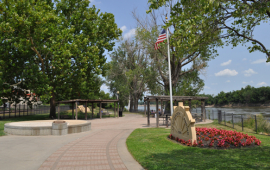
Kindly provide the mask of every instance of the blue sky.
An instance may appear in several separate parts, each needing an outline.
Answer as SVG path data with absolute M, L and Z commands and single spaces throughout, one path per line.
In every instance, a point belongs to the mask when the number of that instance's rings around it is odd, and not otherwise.
M 218 95 L 217 94 L 221 91 L 227 92 L 235 90 L 239 90 L 243 87 L 250 85 L 255 87 L 268 86 L 270 85 L 270 63 L 266 64 L 266 59 L 265 54 L 258 52 L 249 53 L 246 46 L 240 45 L 232 49 L 232 46 L 226 46 L 223 48 L 219 48 L 218 51 L 219 56 L 212 60 L 208 63 L 209 67 L 205 69 L 205 71 L 200 77 L 205 81 L 205 85 L 204 89 L 201 93 Z M 121 27 L 123 31 L 123 35 L 125 38 L 134 36 L 135 33 L 136 23 L 135 19 L 132 16 L 131 12 L 135 9 L 138 14 L 142 16 L 146 14 L 146 10 L 148 9 L 147 0 L 95 0 L 90 2 L 103 12 L 113 13 L 115 17 L 115 21 L 120 29 Z M 270 48 L 270 35 L 269 31 L 270 25 L 269 23 L 265 23 L 255 28 L 254 34 L 254 38 L 262 42 L 266 45 L 266 48 Z M 100 89 L 106 92 L 110 92 L 104 84 Z M 109 55 L 107 55 L 107 61 L 111 61 Z

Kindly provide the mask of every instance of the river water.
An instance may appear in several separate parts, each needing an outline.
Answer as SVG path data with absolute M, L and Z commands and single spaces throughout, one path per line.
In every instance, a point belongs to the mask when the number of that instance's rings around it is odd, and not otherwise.
M 260 107 L 243 107 L 239 108 L 233 107 L 235 108 L 230 108 L 212 107 L 206 107 L 206 113 L 218 112 L 217 111 L 217 110 L 221 110 L 222 112 L 238 114 L 258 114 L 262 113 L 268 115 L 266 116 L 270 116 L 270 107 L 266 108 Z M 191 112 L 194 113 L 201 113 L 201 108 L 193 108 Z M 138 108 L 138 110 L 144 110 L 144 106 L 143 105 L 139 105 Z M 150 106 L 150 110 L 156 110 L 156 106 Z

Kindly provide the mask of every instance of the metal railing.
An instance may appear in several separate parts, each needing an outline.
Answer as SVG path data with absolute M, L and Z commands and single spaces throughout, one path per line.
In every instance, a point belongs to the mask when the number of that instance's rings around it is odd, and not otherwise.
M 267 118 L 260 114 L 256 115 L 248 114 L 241 114 L 227 113 L 224 111 L 219 110 L 216 112 L 212 113 L 212 117 L 210 116 L 211 114 L 209 114 L 209 119 L 217 119 L 219 124 L 223 124 L 224 125 L 232 128 L 235 129 L 236 127 L 241 129 L 243 132 L 245 127 L 253 130 L 257 133 L 261 132 L 262 133 L 270 133 L 270 125 L 269 118 Z
M 19 117 L 31 115 L 42 114 L 50 113 L 50 106 L 36 105 L 34 105 L 31 107 L 27 105 L 17 104 L 16 105 L 12 105 L 12 108 L 9 104 L 9 107 L 5 107 L 5 106 L 0 108 L 0 120 L 3 119 L 14 117 Z M 60 106 L 60 112 L 66 111 L 72 109 L 69 105 L 64 105 L 66 106 Z M 56 113 L 58 110 L 58 106 L 56 106 Z

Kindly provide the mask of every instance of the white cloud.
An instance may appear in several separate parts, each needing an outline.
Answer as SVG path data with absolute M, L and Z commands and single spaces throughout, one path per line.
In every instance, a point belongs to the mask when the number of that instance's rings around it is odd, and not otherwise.
M 210 89 L 210 87 L 206 86 L 203 87 L 206 89 Z
M 245 70 L 244 73 L 245 76 L 248 77 L 254 74 L 257 74 L 257 72 L 256 72 L 252 69 L 247 69 L 249 70 Z
M 268 66 L 270 66 L 270 62 L 269 62 L 265 64 Z
M 229 61 L 222 63 L 221 62 L 221 66 L 225 66 L 230 64 L 232 60 L 229 60 Z
M 248 59 L 244 58 L 242 60 L 244 61 Z
M 125 34 L 124 35 L 124 39 L 126 39 L 130 38 L 135 35 L 136 31 L 136 29 L 132 29 Z
M 259 64 L 267 61 L 265 60 L 267 59 L 259 59 L 257 60 L 252 62 L 251 64 Z
M 268 84 L 264 82 L 261 82 L 256 85 L 258 86 L 266 86 Z
M 225 81 L 229 83 L 231 81 L 229 80 Z
M 127 29 L 127 28 L 125 25 L 120 28 L 123 32 Z
M 244 84 L 252 84 L 254 82 L 252 81 L 248 82 L 241 82 Z
M 235 76 L 239 73 L 237 71 L 228 69 L 225 69 L 217 73 L 215 73 L 215 76 Z

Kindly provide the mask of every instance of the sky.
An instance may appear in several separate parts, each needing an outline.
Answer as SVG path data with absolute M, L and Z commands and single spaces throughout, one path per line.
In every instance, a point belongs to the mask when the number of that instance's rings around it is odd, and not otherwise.
M 232 49 L 232 46 L 226 46 L 217 49 L 218 57 L 208 62 L 208 66 L 200 76 L 200 78 L 204 80 L 205 84 L 204 89 L 201 93 L 217 95 L 218 93 L 222 91 L 226 92 L 238 90 L 249 85 L 255 87 L 270 86 L 270 63 L 266 64 L 266 55 L 260 52 L 256 52 L 250 53 L 245 46 L 240 45 Z M 136 21 L 132 16 L 132 12 L 135 8 L 138 14 L 145 17 L 148 7 L 147 0 L 95 0 L 90 2 L 103 12 L 106 12 L 114 14 L 116 23 L 123 32 L 122 36 L 125 38 L 129 38 L 135 35 Z M 266 49 L 270 47 L 270 35 L 269 33 L 270 23 L 264 23 L 255 29 L 254 34 L 254 38 L 262 42 L 266 45 Z M 107 93 L 109 93 L 109 91 L 105 84 L 100 88 Z M 108 53 L 106 53 L 107 61 L 111 61 Z M 118 44 L 116 44 L 116 48 Z

